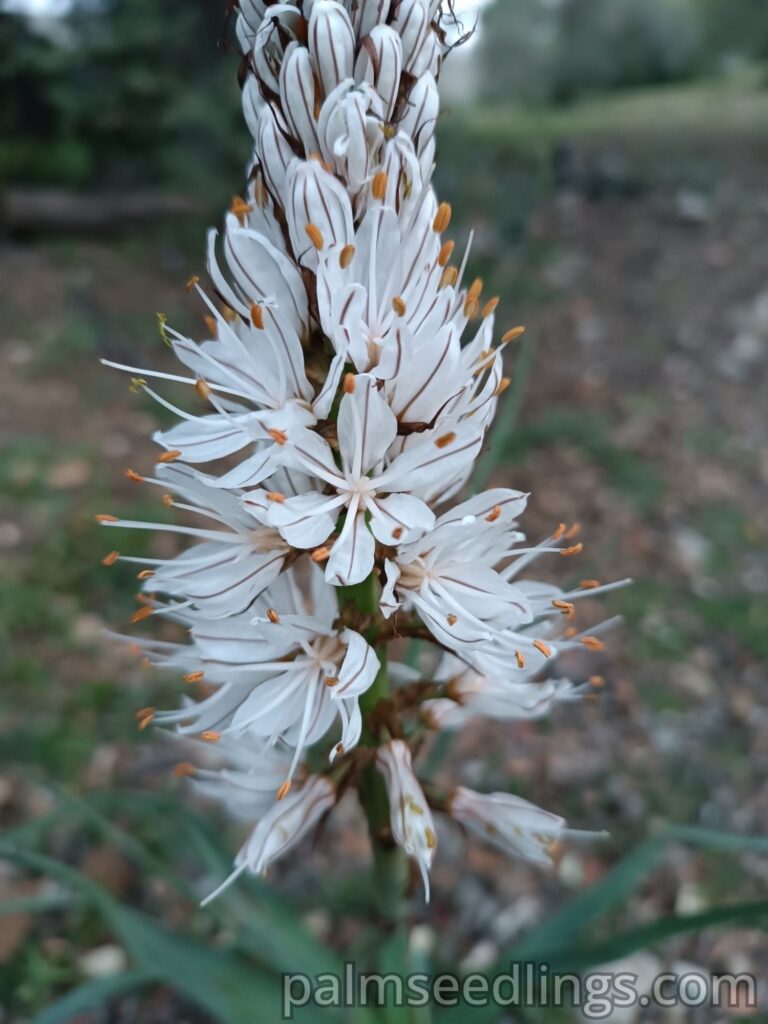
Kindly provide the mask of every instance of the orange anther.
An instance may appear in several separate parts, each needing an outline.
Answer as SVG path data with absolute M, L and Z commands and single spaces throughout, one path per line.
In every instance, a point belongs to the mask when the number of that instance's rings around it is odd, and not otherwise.
M 372 184 L 371 191 L 373 198 L 379 201 L 383 201 L 386 195 L 389 180 L 387 172 L 381 171 L 374 176 Z
M 130 468 L 125 468 L 124 475 L 130 480 L 136 483 L 144 482 L 144 478 L 139 474 Z
M 196 392 L 201 399 L 206 402 L 209 398 L 212 390 L 205 380 L 199 378 L 194 385 Z
M 277 625 L 280 621 L 280 616 L 274 608 L 270 608 L 267 612 L 267 617 L 270 622 Z
M 524 669 L 526 665 L 526 660 L 522 652 L 516 649 L 515 654 L 515 658 L 517 665 L 519 669 Z
M 283 801 L 290 791 L 292 787 L 292 780 L 285 780 L 278 789 L 277 794 L 277 801 Z
M 146 605 L 138 609 L 131 615 L 131 623 L 135 624 L 144 620 L 152 616 L 154 609 L 152 605 Z
M 263 330 L 265 325 L 263 309 L 261 305 L 255 302 L 251 305 L 250 314 L 251 321 L 254 327 L 260 330 Z
M 117 516 L 106 514 L 100 514 L 95 517 L 98 523 L 115 523 L 120 521 Z
M 268 430 L 269 435 L 275 442 L 275 443 L 281 446 L 286 444 L 288 440 L 287 434 L 282 430 L 275 428 Z
M 605 644 L 598 637 L 592 636 L 586 636 L 580 639 L 580 643 L 589 650 L 597 652 L 605 650 Z
M 305 231 L 315 249 L 319 251 L 322 251 L 325 245 L 324 237 L 322 232 L 315 224 L 310 223 L 305 226 Z
M 183 453 L 179 450 L 170 450 L 163 453 L 159 456 L 157 461 L 161 463 L 167 463 L 172 462 L 180 458 Z
M 437 448 L 442 449 L 450 445 L 455 441 L 457 436 L 455 432 L 451 431 L 436 439 L 434 443 Z
M 438 208 L 433 224 L 433 230 L 437 233 L 443 233 L 448 227 L 450 223 L 452 215 L 452 209 L 449 203 L 443 201 Z
M 281 504 L 285 502 L 286 498 L 284 493 L 275 491 L 271 491 L 266 494 L 267 499 L 273 502 Z
M 564 557 L 569 557 L 577 555 L 583 551 L 583 543 L 578 543 L 570 547 L 565 548 L 560 551 L 560 555 Z
M 206 742 L 213 743 L 218 742 L 221 738 L 221 733 L 217 731 L 213 730 L 206 730 L 201 735 L 201 739 Z
M 526 328 L 523 326 L 518 326 L 508 331 L 502 336 L 501 343 L 504 345 L 511 343 L 521 337 L 525 332 Z
M 351 373 L 347 373 L 344 378 L 342 387 L 345 394 L 350 394 L 354 393 L 356 386 L 356 376 Z
M 444 268 L 448 264 L 455 249 L 456 242 L 452 241 L 446 241 L 442 246 L 438 258 L 438 265 Z
M 203 680 L 204 676 L 204 671 L 198 670 L 187 674 L 183 676 L 183 682 L 192 684 L 197 683 Z
M 400 297 L 395 297 L 392 301 L 393 308 L 397 316 L 402 317 L 406 316 L 407 308 L 405 301 Z
M 542 654 L 547 658 L 552 655 L 552 650 L 550 646 L 540 640 L 535 640 L 532 645 Z
M 496 505 L 486 517 L 486 521 L 490 523 L 496 522 L 501 516 L 502 510 L 500 505 Z
M 113 550 L 102 559 L 102 566 L 109 567 L 115 564 L 118 560 L 120 556 L 118 551 Z
M 355 246 L 351 244 L 347 244 L 342 249 L 339 255 L 339 262 L 342 269 L 346 269 L 352 262 L 354 258 L 356 250 Z

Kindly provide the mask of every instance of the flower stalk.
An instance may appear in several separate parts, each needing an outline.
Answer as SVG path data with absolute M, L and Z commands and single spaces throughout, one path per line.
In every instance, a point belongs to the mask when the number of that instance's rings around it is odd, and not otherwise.
M 536 560 L 579 556 L 578 527 L 561 524 L 542 540 L 529 542 L 519 525 L 530 495 L 503 486 L 462 497 L 508 383 L 504 355 L 523 329 L 496 332 L 497 299 L 467 275 L 468 256 L 449 235 L 453 209 L 432 188 L 439 99 L 437 81 L 451 46 L 452 4 L 433 0 L 238 0 L 236 27 L 243 56 L 243 112 L 254 143 L 243 194 L 234 199 L 220 231 L 208 234 L 208 286 L 195 277 L 187 285 L 203 306 L 206 330 L 200 341 L 180 334 L 162 318 L 162 334 L 181 364 L 178 374 L 113 364 L 178 420 L 153 436 L 161 451 L 154 470 L 126 475 L 161 492 L 164 504 L 183 513 L 180 523 L 146 523 L 99 515 L 103 527 L 166 531 L 186 546 L 127 559 L 112 550 L 103 563 L 134 562 L 142 588 L 134 624 L 160 617 L 177 625 L 179 641 L 155 640 L 150 630 L 130 640 L 145 659 L 183 679 L 184 698 L 175 710 L 141 709 L 138 725 L 168 728 L 206 767 L 179 770 L 251 828 L 230 882 L 244 871 L 263 872 L 330 813 L 342 790 L 357 789 L 372 839 L 378 909 L 390 923 L 403 913 L 408 859 L 418 868 L 426 896 L 437 843 L 434 811 L 492 842 L 494 808 L 504 815 L 507 852 L 541 863 L 545 837 L 570 835 L 561 820 L 518 802 L 461 789 L 452 801 L 430 801 L 418 778 L 418 752 L 426 732 L 456 728 L 481 715 L 500 721 L 531 720 L 597 686 L 563 677 L 557 665 L 568 650 L 602 651 L 604 629 L 576 626 L 579 600 L 611 588 L 591 579 L 569 590 L 530 577 Z M 396 661 L 394 643 L 405 637 L 429 642 L 434 654 L 425 674 Z M 164 380 L 187 386 L 187 401 L 177 406 L 161 393 Z M 526 841 L 513 841 L 519 820 L 525 823 Z

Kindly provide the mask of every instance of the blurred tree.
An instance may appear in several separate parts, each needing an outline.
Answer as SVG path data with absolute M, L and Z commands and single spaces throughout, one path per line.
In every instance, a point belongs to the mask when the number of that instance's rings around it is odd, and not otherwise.
M 685 78 L 699 69 L 701 23 L 695 0 L 497 0 L 486 12 L 483 28 L 482 44 L 485 63 L 492 71 L 487 77 L 489 94 L 494 98 L 538 99 L 564 101 L 592 91 Z
M 118 187 L 178 184 L 204 188 L 215 178 L 241 167 L 248 153 L 247 140 L 241 126 L 236 78 L 239 58 L 216 44 L 224 31 L 226 18 L 223 0 L 194 3 L 185 0 L 76 0 L 71 13 L 57 25 L 55 38 L 33 33 L 25 19 L 4 15 L 0 27 L 0 80 L 10 101 L 0 116 L 5 138 L 13 140 L 14 155 L 0 164 L 0 174 L 4 178 Z

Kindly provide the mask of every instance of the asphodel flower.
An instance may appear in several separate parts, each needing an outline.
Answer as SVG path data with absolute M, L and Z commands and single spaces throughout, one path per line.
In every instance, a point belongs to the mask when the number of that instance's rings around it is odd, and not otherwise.
M 207 245 L 208 288 L 193 277 L 187 287 L 202 303 L 207 333 L 197 342 L 160 320 L 161 333 L 181 364 L 178 373 L 110 364 L 133 375 L 132 383 L 177 417 L 177 423 L 156 433 L 158 467 L 129 478 L 160 488 L 163 503 L 182 521 L 137 522 L 99 515 L 104 526 L 162 531 L 192 542 L 182 550 L 126 557 L 112 550 L 103 563 L 134 562 L 141 584 L 135 622 L 159 617 L 180 630 L 132 642 L 143 658 L 186 682 L 179 709 L 138 711 L 138 725 L 159 724 L 206 753 L 200 768 L 184 762 L 177 771 L 253 827 L 226 885 L 244 871 L 260 872 L 300 841 L 333 806 L 338 790 L 385 788 L 391 813 L 370 825 L 373 840 L 398 844 L 417 865 L 426 886 L 436 847 L 433 811 L 443 810 L 504 848 L 543 864 L 553 841 L 567 835 L 562 820 L 503 793 L 485 797 L 460 788 L 448 799 L 418 781 L 412 754 L 425 729 L 456 728 L 481 715 L 500 721 L 536 719 L 598 684 L 564 678 L 559 655 L 574 648 L 599 652 L 606 623 L 591 631 L 575 624 L 578 599 L 610 589 L 593 580 L 561 588 L 529 578 L 534 559 L 578 556 L 577 528 L 561 525 L 541 543 L 528 544 L 519 526 L 529 495 L 501 487 L 455 502 L 471 475 L 505 388 L 504 353 L 524 329 L 496 332 L 497 297 L 484 295 L 484 281 L 467 277 L 469 246 L 459 252 L 449 233 L 453 212 L 431 186 L 439 105 L 437 82 L 450 45 L 451 5 L 437 0 L 238 0 L 236 34 L 243 54 L 242 109 L 254 142 L 245 185 Z M 387 660 L 389 644 L 409 638 L 433 642 L 440 655 L 420 673 Z M 173 383 L 175 401 L 149 386 Z

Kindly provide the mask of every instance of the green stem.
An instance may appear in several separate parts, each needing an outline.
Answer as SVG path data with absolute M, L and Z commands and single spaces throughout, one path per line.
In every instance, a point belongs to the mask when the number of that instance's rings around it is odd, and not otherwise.
M 379 914 L 388 924 L 393 925 L 402 920 L 405 908 L 405 894 L 408 878 L 407 862 L 403 853 L 393 842 L 389 833 L 389 802 L 385 782 L 372 761 L 364 770 L 360 793 L 369 828 L 374 860 L 374 901 Z M 379 587 L 375 574 L 371 573 L 367 579 L 355 586 L 339 588 L 338 600 L 341 611 L 351 603 L 362 615 L 376 617 L 379 610 Z M 389 696 L 390 690 L 388 674 L 386 645 L 377 651 L 381 666 L 373 684 L 362 697 L 360 703 L 364 717 L 374 710 L 378 703 Z M 382 738 L 366 724 L 360 742 L 370 747 L 377 747 Z M 374 644 L 381 631 L 380 625 L 373 624 L 365 631 L 366 639 Z

